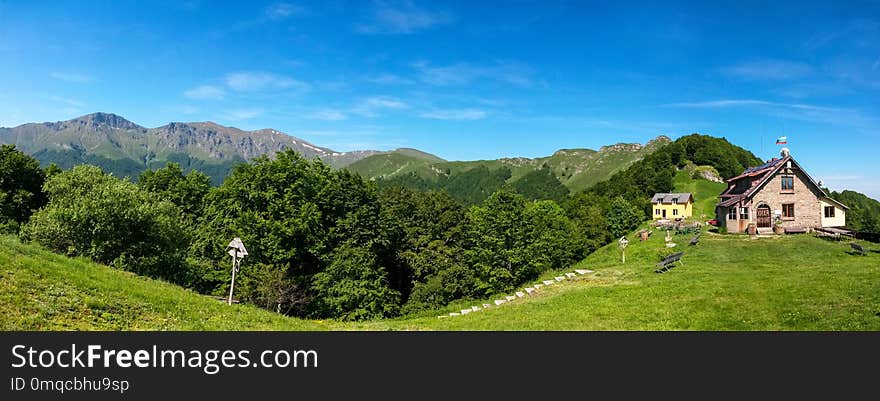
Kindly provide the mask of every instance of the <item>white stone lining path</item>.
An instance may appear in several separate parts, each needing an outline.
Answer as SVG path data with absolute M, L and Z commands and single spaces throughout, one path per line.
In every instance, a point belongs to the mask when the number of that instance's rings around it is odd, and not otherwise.
M 527 287 L 520 291 L 515 292 L 515 295 L 509 295 L 502 299 L 494 300 L 494 307 L 498 307 L 511 301 L 538 293 L 540 289 L 545 286 L 549 286 L 568 279 L 574 279 L 579 275 L 585 275 L 595 273 L 593 270 L 581 269 L 577 269 L 572 273 L 567 273 L 563 276 L 555 277 L 555 280 L 547 280 L 543 281 L 543 284 L 535 284 L 531 287 Z M 453 312 L 446 315 L 437 316 L 439 318 L 446 318 L 465 315 L 476 312 L 488 309 L 493 308 L 491 304 L 482 304 L 482 307 L 474 306 L 468 309 L 463 309 L 459 312 Z

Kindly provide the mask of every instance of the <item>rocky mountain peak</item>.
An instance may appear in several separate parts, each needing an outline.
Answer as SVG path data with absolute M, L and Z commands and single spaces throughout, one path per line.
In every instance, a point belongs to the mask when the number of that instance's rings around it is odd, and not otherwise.
M 67 121 L 68 124 L 75 125 L 82 125 L 92 127 L 99 127 L 103 126 L 125 130 L 138 129 L 142 129 L 144 128 L 118 115 L 111 113 L 98 112 L 86 115 Z

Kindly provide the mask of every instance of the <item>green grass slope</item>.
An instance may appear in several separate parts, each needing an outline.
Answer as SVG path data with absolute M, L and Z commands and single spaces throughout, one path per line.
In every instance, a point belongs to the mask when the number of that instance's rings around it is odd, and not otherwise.
M 73 259 L 52 253 L 35 246 L 20 243 L 15 237 L 3 236 L 0 240 L 0 330 L 325 330 L 329 328 L 326 323 L 287 318 L 252 306 L 240 305 L 229 306 L 212 298 L 183 289 L 177 286 L 95 264 L 84 259 Z
M 829 242 L 808 235 L 752 240 L 745 236 L 704 233 L 698 246 L 687 246 L 692 236 L 675 236 L 676 251 L 684 251 L 683 264 L 664 274 L 653 273 L 661 254 L 673 252 L 665 248 L 664 231 L 655 231 L 648 241 L 642 242 L 633 234 L 628 235 L 627 263 L 622 265 L 620 251 L 616 243 L 600 249 L 572 268 L 595 270 L 595 274 L 541 289 L 540 293 L 499 307 L 463 316 L 440 319 L 436 315 L 487 303 L 492 304 L 493 299 L 456 302 L 442 311 L 418 318 L 388 321 L 391 328 L 398 329 L 465 330 L 880 330 L 880 253 L 872 252 L 865 256 L 850 255 L 848 244 Z M 682 170 L 675 177 L 675 192 L 692 192 L 695 197 L 695 218 L 702 214 L 712 218 L 717 198 L 727 184 L 692 178 Z M 563 272 L 547 272 L 538 282 L 557 276 Z M 877 244 L 864 244 L 868 248 L 880 251 Z
M 698 246 L 687 246 L 691 236 L 675 236 L 676 250 L 685 252 L 682 264 L 663 274 L 654 274 L 655 264 L 665 251 L 664 232 L 658 231 L 643 243 L 631 233 L 626 265 L 621 262 L 617 244 L 605 246 L 565 272 L 579 267 L 597 272 L 542 289 L 536 294 L 469 315 L 441 319 L 436 316 L 489 302 L 504 296 L 483 300 L 460 300 L 442 310 L 402 318 L 358 323 L 346 323 L 289 318 L 247 305 L 228 306 L 219 301 L 170 284 L 119 271 L 78 258 L 68 258 L 19 241 L 13 236 L 0 236 L 0 330 L 880 330 L 880 245 L 865 243 L 870 252 L 865 256 L 850 255 L 848 243 L 830 242 L 806 235 L 751 240 L 747 236 L 704 233 Z M 698 210 L 710 210 L 720 184 L 676 176 L 676 190 L 694 192 Z M 534 282 L 552 278 L 562 272 L 549 272 Z
M 347 169 L 369 178 L 386 178 L 401 174 L 401 173 L 429 167 L 435 160 L 428 158 L 422 157 L 411 152 L 404 152 L 394 151 L 394 152 L 379 154 L 368 157 L 355 162 L 345 167 Z
M 460 161 L 444 161 L 424 156 L 423 152 L 402 149 L 389 153 L 371 156 L 345 167 L 369 178 L 389 178 L 406 174 L 414 174 L 424 179 L 435 182 L 442 176 L 460 174 L 482 165 L 491 170 L 510 168 L 511 176 L 508 182 L 514 182 L 531 172 L 548 167 L 558 179 L 573 192 L 586 189 L 598 182 L 608 179 L 615 173 L 624 169 L 660 147 L 670 142 L 669 138 L 660 136 L 643 146 L 638 144 L 619 144 L 603 147 L 598 151 L 587 149 L 569 149 L 559 150 L 551 156 L 533 159 L 523 158 L 506 158 L 494 160 Z
M 693 217 L 698 220 L 705 221 L 715 218 L 715 207 L 719 200 L 718 196 L 728 187 L 725 183 L 720 183 L 702 179 L 692 179 L 687 171 L 682 170 L 678 172 L 674 178 L 674 192 L 680 192 L 693 193 L 695 200 L 693 212 Z
M 393 322 L 392 327 L 402 329 L 461 330 L 880 330 L 880 253 L 870 253 L 866 256 L 850 255 L 847 244 L 828 242 L 808 235 L 753 240 L 743 236 L 705 234 L 697 247 L 686 246 L 690 237 L 680 236 L 674 239 L 685 253 L 683 264 L 663 274 L 653 273 L 660 252 L 665 250 L 662 232 L 656 232 L 648 241 L 640 242 L 631 234 L 626 264 L 621 263 L 619 250 L 616 244 L 605 246 L 575 267 L 596 270 L 595 274 L 541 289 L 537 295 L 516 300 L 503 306 L 463 316 L 440 319 L 435 316 Z M 447 312 L 467 307 L 463 304 L 448 308 Z M 469 303 L 479 305 L 481 300 Z

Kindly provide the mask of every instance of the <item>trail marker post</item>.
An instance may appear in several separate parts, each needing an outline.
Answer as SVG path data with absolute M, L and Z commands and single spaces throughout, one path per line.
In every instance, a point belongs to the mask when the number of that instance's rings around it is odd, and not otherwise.
M 232 258 L 232 276 L 228 300 L 228 304 L 232 305 L 236 274 L 240 269 L 240 265 L 243 258 L 248 255 L 248 253 L 240 238 L 236 237 L 227 245 L 227 252 Z
M 625 264 L 625 250 L 629 242 L 626 238 L 625 236 L 624 236 L 620 238 L 618 242 L 620 247 L 622 251 L 622 263 Z

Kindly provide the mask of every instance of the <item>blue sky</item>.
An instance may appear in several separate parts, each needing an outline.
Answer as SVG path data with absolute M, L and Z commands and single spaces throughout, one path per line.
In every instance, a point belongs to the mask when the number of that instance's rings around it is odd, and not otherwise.
M 63 120 L 96 111 L 114 112 L 149 128 L 173 121 L 213 121 L 246 129 L 271 127 L 336 150 L 418 148 L 448 159 L 464 160 L 513 156 L 544 156 L 560 148 L 595 147 L 618 142 L 645 142 L 661 134 L 674 138 L 694 132 L 724 137 L 766 159 L 779 152 L 774 138 L 787 134 L 793 155 L 818 179 L 834 189 L 852 188 L 880 199 L 880 171 L 874 159 L 880 145 L 880 2 L 686 2 L 416 1 L 227 2 L 189 1 L 157 2 L 0 2 L 0 126 L 14 126 L 26 122 Z

